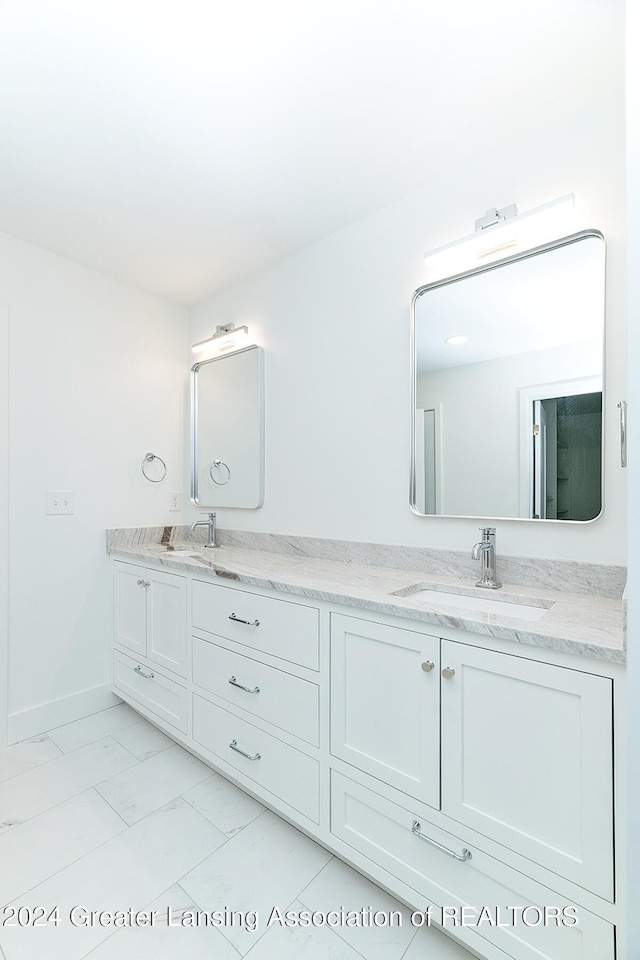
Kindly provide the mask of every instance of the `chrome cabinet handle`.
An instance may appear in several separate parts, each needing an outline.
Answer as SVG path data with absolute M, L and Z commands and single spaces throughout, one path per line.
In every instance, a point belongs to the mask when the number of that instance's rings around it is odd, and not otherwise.
M 429 660 L 425 660 L 421 665 L 422 670 L 427 673 L 432 671 L 435 665 L 433 661 Z
M 455 669 L 450 666 L 444 668 L 441 672 L 443 678 L 448 679 L 452 679 L 455 675 Z
M 260 624 L 260 620 L 256 619 L 252 621 L 248 621 L 240 618 L 235 615 L 235 613 L 233 613 L 227 618 L 235 622 L 258 627 Z
M 463 848 L 462 853 L 459 854 L 436 841 L 428 837 L 421 832 L 421 823 L 417 820 L 413 820 L 411 829 L 415 836 L 457 860 L 462 862 L 466 862 L 472 858 L 472 852 L 466 848 Z
M 621 467 L 626 469 L 627 463 L 627 411 L 628 405 L 627 401 L 622 401 L 617 404 L 617 406 L 620 412 L 620 449 Z
M 150 582 L 146 580 L 142 579 L 138 579 L 136 584 L 146 587 L 150 586 Z
M 152 673 L 144 673 L 141 667 L 139 665 L 134 668 L 134 671 L 143 677 L 149 679 L 154 678 L 154 674 Z
M 241 690 L 251 694 L 256 694 L 260 692 L 260 688 L 256 685 L 253 689 L 238 683 L 235 676 L 232 676 L 227 682 Z
M 233 739 L 229 745 L 230 748 L 236 752 L 237 752 L 246 758 L 251 761 L 255 761 L 260 759 L 261 755 L 257 752 L 252 756 L 247 753 L 243 750 L 237 746 L 237 740 Z

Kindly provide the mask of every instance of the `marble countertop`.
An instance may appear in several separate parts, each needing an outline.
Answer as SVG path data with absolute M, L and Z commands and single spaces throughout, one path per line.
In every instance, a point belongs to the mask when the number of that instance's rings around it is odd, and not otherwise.
M 539 587 L 504 584 L 496 593 L 475 587 L 474 581 L 410 570 L 286 554 L 224 545 L 214 550 L 206 550 L 197 544 L 173 545 L 173 549 L 158 543 L 133 543 L 108 546 L 109 554 L 134 562 L 153 562 L 170 569 L 277 590 L 290 594 L 403 617 L 408 619 L 617 663 L 624 663 L 626 658 L 623 624 L 623 605 L 620 599 L 586 593 L 567 593 Z M 478 612 L 393 594 L 411 587 L 422 587 L 486 598 L 490 593 L 498 600 L 519 602 L 548 609 L 541 620 L 531 621 L 492 612 Z

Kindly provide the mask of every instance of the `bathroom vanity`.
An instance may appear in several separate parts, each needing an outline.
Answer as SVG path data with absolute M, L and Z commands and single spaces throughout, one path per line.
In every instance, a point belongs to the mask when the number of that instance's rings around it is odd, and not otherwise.
M 208 552 L 195 542 L 177 550 L 112 531 L 109 549 L 114 555 L 114 692 L 181 744 L 414 909 L 424 911 L 481 958 L 525 960 L 614 960 L 620 915 L 622 863 L 620 785 L 613 754 L 624 749 L 617 720 L 625 698 L 621 598 L 615 585 L 569 593 L 505 585 L 496 597 L 499 613 L 473 608 L 484 592 L 450 576 L 226 546 Z

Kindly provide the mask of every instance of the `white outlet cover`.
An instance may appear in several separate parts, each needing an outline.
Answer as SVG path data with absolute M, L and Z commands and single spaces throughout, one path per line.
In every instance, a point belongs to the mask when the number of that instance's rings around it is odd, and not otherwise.
M 178 492 L 169 492 L 169 511 L 179 511 L 182 509 L 181 500 L 181 494 L 178 490 Z
M 50 491 L 48 490 L 46 494 L 46 511 L 48 515 L 71 515 L 75 513 L 75 491 Z

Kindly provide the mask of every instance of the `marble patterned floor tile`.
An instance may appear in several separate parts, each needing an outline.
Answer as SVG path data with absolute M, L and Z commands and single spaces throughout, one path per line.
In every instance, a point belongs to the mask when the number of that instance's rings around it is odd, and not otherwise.
M 51 730 L 47 731 L 49 738 L 64 752 L 70 752 L 138 722 L 140 718 L 139 714 L 126 704 L 122 703 L 96 713 Z
M 306 960 L 362 960 L 362 954 L 358 953 L 327 926 L 287 926 L 276 920 L 257 943 L 245 956 L 249 960 L 298 960 L 302 957 Z M 306 909 L 299 901 L 295 901 L 286 909 L 297 914 Z
M 131 754 L 111 738 L 107 737 L 89 745 L 40 765 L 3 783 L 0 793 L 0 832 L 15 826 L 80 793 L 108 778 L 119 774 L 136 763 Z
M 41 734 L 0 750 L 0 782 L 22 774 L 39 765 L 59 757 L 62 752 L 49 738 L 46 734 Z
M 152 812 L 213 775 L 212 769 L 179 746 L 174 746 L 99 784 L 97 790 L 128 824 L 136 823 Z
M 157 960 L 174 960 L 186 956 L 191 960 L 240 960 L 240 956 L 215 926 L 199 925 L 186 925 L 191 917 L 195 916 L 199 909 L 179 885 L 175 884 L 145 908 L 153 918 L 153 924 L 147 927 L 141 926 L 121 929 L 99 945 L 86 956 L 86 960 Z
M 84 925 L 82 918 L 93 912 L 139 911 L 156 899 L 181 876 L 190 871 L 227 841 L 223 834 L 185 802 L 179 799 L 155 812 L 29 891 L 28 903 L 49 909 L 58 908 L 59 924 L 42 927 L 4 927 L 2 933 L 2 945 L 7 960 L 79 960 L 117 931 L 99 920 Z M 18 906 L 23 902 L 20 898 L 11 905 Z
M 212 777 L 182 795 L 188 802 L 227 836 L 232 836 L 251 822 L 266 809 L 263 805 L 220 775 L 214 773 Z
M 246 953 L 266 930 L 264 925 L 274 906 L 284 909 L 311 880 L 331 858 L 331 854 L 271 812 L 266 811 L 218 850 L 180 880 L 180 884 L 203 910 L 218 910 L 226 907 L 235 911 L 257 911 L 259 927 L 253 932 L 240 925 L 225 926 L 223 933 L 242 955 Z
M 404 956 L 401 960 L 425 960 L 425 958 L 434 958 L 434 960 L 475 960 L 476 955 L 469 952 L 462 946 L 434 927 L 425 927 L 419 929 Z
M 402 918 L 400 925 L 377 926 L 373 925 L 343 926 L 335 927 L 335 933 L 369 960 L 400 960 L 416 933 L 416 929 L 411 923 L 411 911 L 374 884 L 335 857 L 309 884 L 297 897 L 310 910 L 328 911 L 343 908 L 347 911 L 362 911 L 365 907 L 391 915 L 398 911 Z
M 168 748 L 174 746 L 175 742 L 152 724 L 139 718 L 139 721 L 113 733 L 112 737 L 133 754 L 138 760 L 143 761 Z
M 126 824 L 94 790 L 89 790 L 55 807 L 0 835 L 0 864 L 4 865 L 0 872 L 0 904 L 6 904 L 126 829 Z

